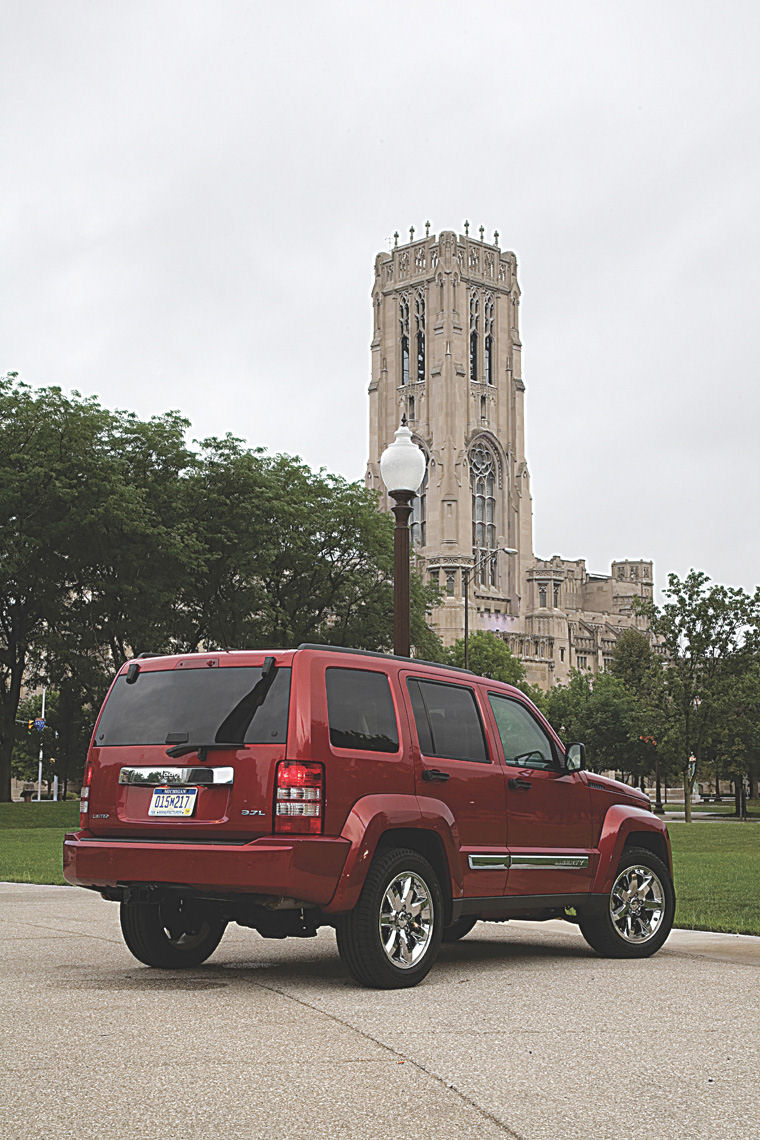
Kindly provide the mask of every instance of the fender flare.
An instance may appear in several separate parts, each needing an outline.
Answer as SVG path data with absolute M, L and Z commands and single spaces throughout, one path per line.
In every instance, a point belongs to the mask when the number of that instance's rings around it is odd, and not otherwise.
M 596 873 L 592 889 L 593 893 L 608 894 L 615 880 L 617 869 L 625 847 L 628 836 L 635 832 L 651 832 L 663 838 L 668 855 L 666 862 L 672 878 L 672 863 L 669 838 L 665 822 L 645 809 L 623 804 L 615 804 L 610 807 L 605 816 L 599 840 L 599 856 Z
M 341 838 L 348 840 L 350 847 L 337 887 L 329 903 L 323 908 L 326 913 L 337 913 L 351 910 L 357 903 L 373 858 L 383 835 L 387 832 L 398 829 L 411 829 L 436 834 L 441 841 L 448 869 L 452 897 L 459 897 L 464 887 L 459 852 L 460 842 L 454 815 L 446 804 L 436 798 L 402 794 L 377 794 L 363 797 L 354 804 L 341 831 Z

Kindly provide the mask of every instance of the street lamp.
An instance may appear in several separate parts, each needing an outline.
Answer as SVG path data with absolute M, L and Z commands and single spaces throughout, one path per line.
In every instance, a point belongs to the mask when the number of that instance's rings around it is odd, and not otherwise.
M 396 519 L 394 538 L 394 654 L 406 657 L 410 656 L 410 572 L 409 519 L 413 511 L 412 502 L 424 478 L 426 463 L 424 453 L 413 441 L 404 416 L 393 443 L 386 448 L 380 459 L 380 469 L 382 478 L 387 490 L 394 502 L 392 509 Z
M 469 595 L 470 569 L 476 574 L 485 562 L 495 557 L 500 551 L 508 555 L 515 555 L 519 552 L 514 548 L 504 546 L 496 548 L 492 551 L 488 551 L 475 561 L 472 567 L 462 568 L 464 600 L 464 668 L 469 669 Z

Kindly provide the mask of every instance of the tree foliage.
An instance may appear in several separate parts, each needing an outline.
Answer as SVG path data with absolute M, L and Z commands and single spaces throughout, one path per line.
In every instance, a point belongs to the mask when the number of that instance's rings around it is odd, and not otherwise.
M 704 573 L 692 569 L 682 580 L 670 573 L 664 594 L 667 601 L 661 608 L 650 602 L 642 606 L 663 652 L 661 704 L 667 721 L 666 746 L 683 777 L 687 820 L 689 817 L 694 777 L 689 768 L 690 757 L 694 757 L 697 765 L 704 762 L 733 719 L 732 706 L 735 702 L 737 682 L 753 654 L 746 635 L 760 625 L 760 589 L 753 596 L 740 589 L 712 583 Z
M 759 627 L 760 590 L 753 597 L 741 590 L 714 584 L 703 573 L 692 570 L 683 580 L 670 574 L 662 608 L 645 601 L 638 606 L 647 617 L 651 634 L 628 628 L 619 635 L 608 674 L 573 673 L 567 685 L 554 687 L 545 695 L 544 710 L 566 740 L 584 740 L 591 768 L 616 768 L 635 781 L 651 775 L 657 766 L 662 779 L 683 778 L 688 818 L 693 779 L 689 771 L 689 756 L 695 756 L 698 776 L 731 778 L 738 788 L 747 774 L 756 783 L 760 759 L 760 646 Z
M 525 670 L 521 661 L 513 655 L 506 642 L 490 631 L 476 631 L 468 636 L 469 668 L 474 672 L 492 679 L 516 685 L 525 680 Z M 449 651 L 449 663 L 460 667 L 464 667 L 464 639 L 458 639 Z
M 53 388 L 33 390 L 11 374 L 0 380 L 0 800 L 8 800 L 14 744 L 22 758 L 27 741 L 18 738 L 18 710 L 23 691 L 48 683 L 56 721 L 56 759 L 73 777 L 84 756 L 83 740 L 115 670 L 132 654 L 196 650 L 202 647 L 292 647 L 305 640 L 383 650 L 393 648 L 393 521 L 378 511 L 375 497 L 366 488 L 284 456 L 270 456 L 231 437 L 204 440 L 193 450 L 186 443 L 187 422 L 175 411 L 143 422 L 132 413 L 107 411 L 95 401 Z M 413 573 L 411 589 L 412 641 L 419 656 L 440 658 L 443 648 L 424 620 L 438 593 Z

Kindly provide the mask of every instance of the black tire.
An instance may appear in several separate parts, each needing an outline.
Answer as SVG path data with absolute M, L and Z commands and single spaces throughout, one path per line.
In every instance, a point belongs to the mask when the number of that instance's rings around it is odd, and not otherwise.
M 641 958 L 651 956 L 663 945 L 671 930 L 675 911 L 675 894 L 670 874 L 664 863 L 649 850 L 629 847 L 624 852 L 618 867 L 615 883 L 602 909 L 578 912 L 578 925 L 588 944 L 601 956 L 616 958 Z
M 121 928 L 127 947 L 138 960 L 149 966 L 166 969 L 194 967 L 205 961 L 217 947 L 226 927 L 226 920 L 221 918 L 208 906 L 194 900 L 177 896 L 168 897 L 157 903 L 122 902 L 120 908 Z
M 443 943 L 455 942 L 466 936 L 473 928 L 478 920 L 474 917 L 468 916 L 464 916 L 454 921 L 448 926 L 444 927 L 442 939 Z
M 363 985 L 382 989 L 405 988 L 418 984 L 427 974 L 437 958 L 443 930 L 443 895 L 437 876 L 427 859 L 413 850 L 392 848 L 378 854 L 370 867 L 359 901 L 353 911 L 339 917 L 336 926 L 338 950 L 343 961 L 356 981 Z M 398 893 L 393 889 L 399 880 Z

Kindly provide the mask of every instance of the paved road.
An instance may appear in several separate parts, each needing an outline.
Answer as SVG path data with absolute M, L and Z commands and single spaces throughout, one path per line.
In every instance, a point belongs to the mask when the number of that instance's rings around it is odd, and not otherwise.
M 131 958 L 120 939 L 117 906 L 79 889 L 4 884 L 0 888 L 0 1134 L 6 1140 L 162 1140 L 166 1138 L 386 1140 L 421 1138 L 561 1140 L 755 1140 L 760 1134 L 760 939 L 675 932 L 661 954 L 646 962 L 615 962 L 595 958 L 568 924 L 480 924 L 463 942 L 445 948 L 428 980 L 412 991 L 383 993 L 355 988 L 341 968 L 331 930 L 311 940 L 270 941 L 233 926 L 206 967 L 175 975 L 143 968 Z

